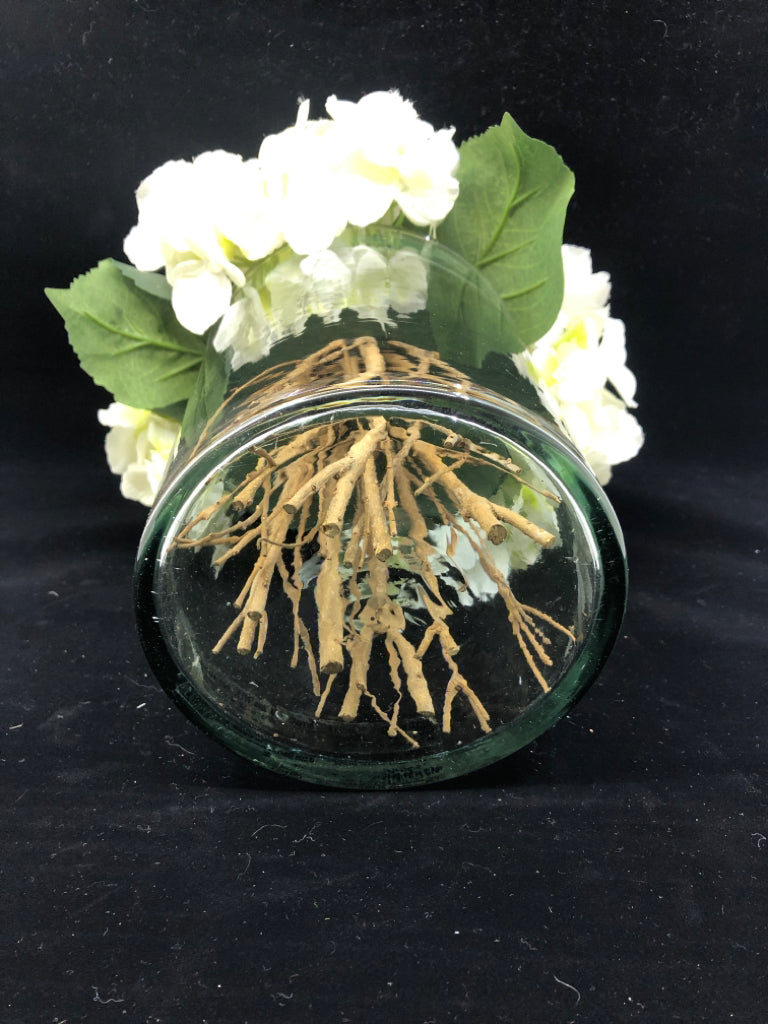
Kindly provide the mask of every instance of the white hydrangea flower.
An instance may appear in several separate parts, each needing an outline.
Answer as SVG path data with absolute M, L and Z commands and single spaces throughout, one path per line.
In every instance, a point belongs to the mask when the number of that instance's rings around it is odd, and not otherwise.
M 108 408 L 97 411 L 100 424 L 110 427 L 105 440 L 105 447 L 110 470 L 121 477 L 121 492 L 123 496 L 149 506 L 153 504 L 168 463 L 174 451 L 180 432 L 180 423 L 148 411 L 113 402 Z
M 361 318 L 375 320 L 384 326 L 393 324 L 389 314 L 390 309 L 401 315 L 408 315 L 424 309 L 427 303 L 427 266 L 425 260 L 414 250 L 405 249 L 395 253 L 387 259 L 378 251 L 363 244 L 340 251 L 340 256 L 353 272 L 347 306 L 356 311 Z
M 258 158 L 268 196 L 278 205 L 283 239 L 296 254 L 305 255 L 327 249 L 348 224 L 342 182 L 332 159 L 332 151 L 325 138 L 330 122 L 308 120 L 309 101 L 305 100 L 300 105 L 295 125 L 263 139 Z
M 368 93 L 357 104 L 330 96 L 325 107 L 333 122 L 324 136 L 343 181 L 348 223 L 363 226 L 381 220 L 394 201 L 412 223 L 419 226 L 434 226 L 448 215 L 458 195 L 458 181 L 454 176 L 458 163 L 458 151 L 453 141 L 453 129 L 434 130 L 433 126 L 419 118 L 412 104 L 394 91 Z
M 282 261 L 267 275 L 261 293 L 247 286 L 223 318 L 212 343 L 217 351 L 231 350 L 233 370 L 262 358 L 276 341 L 291 334 L 301 333 L 310 315 L 320 316 L 326 323 L 338 322 L 344 309 L 351 309 L 364 319 L 376 320 L 383 326 L 392 324 L 390 310 L 405 316 L 425 308 L 427 299 L 427 266 L 419 253 L 410 249 L 397 252 L 388 259 L 369 246 L 339 246 L 303 257 L 292 256 Z
M 165 163 L 146 178 L 137 189 L 138 222 L 123 242 L 127 257 L 141 271 L 164 269 L 172 290 L 172 306 L 180 324 L 200 335 L 227 312 L 235 289 L 245 288 L 247 264 L 261 260 L 286 243 L 297 255 L 314 256 L 327 250 L 348 225 L 367 226 L 380 220 L 398 206 L 415 225 L 433 227 L 450 212 L 459 190 L 454 174 L 459 160 L 452 129 L 434 131 L 397 92 L 376 92 L 352 103 L 328 97 L 328 119 L 309 120 L 309 101 L 301 102 L 296 123 L 284 131 L 264 138 L 257 159 L 245 160 L 240 156 L 220 150 L 203 153 L 191 161 L 177 160 Z
M 354 262 L 351 266 L 346 249 L 320 251 L 305 257 L 293 256 L 281 262 L 265 279 L 266 301 L 270 308 L 269 318 L 274 328 L 273 332 L 276 339 L 301 332 L 310 316 L 319 316 L 327 323 L 337 322 L 344 308 L 352 306 Z
M 636 379 L 627 366 L 624 322 L 609 316 L 610 278 L 606 272 L 593 273 L 590 250 L 565 244 L 562 249 L 565 280 L 563 305 L 554 325 L 541 339 L 514 358 L 516 364 L 538 387 L 544 404 L 565 428 L 601 483 L 605 484 L 611 479 L 611 467 L 634 457 L 641 448 L 644 438 L 640 424 L 628 410 L 635 407 Z
M 143 181 L 137 190 L 138 222 L 125 239 L 124 248 L 129 260 L 141 271 L 152 271 L 164 268 L 172 290 L 172 306 L 179 322 L 190 331 L 200 334 L 219 319 L 229 306 L 233 286 L 242 287 L 245 283 L 244 271 L 233 262 L 237 245 L 222 232 L 222 225 L 229 227 L 238 219 L 232 214 L 253 179 L 253 167 L 244 167 L 242 157 L 221 150 L 201 154 L 192 161 L 170 161 L 158 168 Z M 246 209 L 259 208 L 258 200 L 249 200 Z M 275 238 L 269 236 L 265 251 L 270 251 Z M 257 214 L 251 213 L 243 222 L 249 224 Z
M 268 197 L 279 204 L 283 237 L 289 246 L 301 256 L 327 249 L 348 224 L 363 227 L 382 220 L 395 202 L 411 222 L 419 226 L 435 226 L 448 214 L 458 195 L 458 182 L 454 175 L 458 162 L 458 151 L 453 141 L 453 129 L 438 130 L 419 118 L 412 104 L 395 92 L 375 92 L 354 103 L 329 97 L 325 106 L 331 120 L 308 120 L 309 102 L 301 102 L 296 124 L 282 132 L 265 138 L 259 152 L 259 162 Z

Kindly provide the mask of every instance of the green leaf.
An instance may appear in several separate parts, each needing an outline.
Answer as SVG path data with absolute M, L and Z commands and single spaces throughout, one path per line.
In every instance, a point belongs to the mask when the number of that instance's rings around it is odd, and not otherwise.
M 209 426 L 220 409 L 226 393 L 229 376 L 226 354 L 216 352 L 211 345 L 201 365 L 193 393 L 185 409 L 182 426 L 182 435 L 185 439 L 196 438 Z
M 518 338 L 501 299 L 479 271 L 459 261 L 458 265 L 443 256 L 444 250 L 431 250 L 428 305 L 432 335 L 441 357 L 456 365 L 479 369 L 489 353 L 517 351 L 523 347 Z
M 171 301 L 172 291 L 170 284 L 163 274 L 140 271 L 131 265 L 116 261 L 112 261 L 122 274 L 131 280 L 137 287 L 146 292 L 169 302 Z
M 551 146 L 527 136 L 507 113 L 500 124 L 461 144 L 458 176 L 461 188 L 457 202 L 437 233 L 438 240 L 473 264 L 501 297 L 512 322 L 514 337 L 504 340 L 505 351 L 520 350 L 538 340 L 553 323 L 562 305 L 563 283 L 561 248 L 565 212 L 574 187 L 574 177 Z M 464 317 L 470 323 L 482 313 L 469 310 Z M 480 293 L 471 289 L 468 301 L 476 301 Z
M 96 382 L 112 393 L 117 401 L 139 408 L 161 410 L 187 400 L 192 392 L 205 349 L 205 341 L 182 327 L 175 318 L 170 302 L 170 291 L 160 275 L 144 274 L 108 258 L 85 274 L 75 279 L 68 289 L 46 289 L 46 295 L 64 319 L 70 342 L 83 368 Z

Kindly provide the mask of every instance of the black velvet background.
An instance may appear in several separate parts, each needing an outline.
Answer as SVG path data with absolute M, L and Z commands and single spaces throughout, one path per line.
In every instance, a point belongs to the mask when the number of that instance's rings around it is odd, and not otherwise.
M 766 727 L 767 604 L 765 347 L 768 10 L 761 0 L 438 2 L 263 2 L 259 0 L 4 0 L 0 21 L 3 298 L 1 802 L 0 1020 L 5 1024 L 346 1022 L 755 1022 L 768 1021 Z M 328 792 L 283 781 L 239 762 L 186 723 L 149 676 L 133 628 L 130 579 L 144 511 L 122 500 L 104 462 L 95 410 L 108 400 L 78 369 L 58 317 L 40 292 L 115 254 L 135 217 L 132 191 L 153 166 L 215 147 L 254 154 L 263 135 L 289 124 L 299 95 L 311 96 L 315 117 L 329 92 L 348 98 L 397 86 L 429 121 L 455 124 L 462 139 L 511 111 L 525 129 L 556 146 L 578 177 L 565 238 L 592 247 L 596 268 L 612 272 L 614 313 L 625 320 L 647 442 L 641 458 L 618 470 L 609 491 L 625 528 L 631 564 L 631 601 L 619 644 L 599 681 L 574 712 L 533 746 L 486 772 L 431 789 L 391 794 Z

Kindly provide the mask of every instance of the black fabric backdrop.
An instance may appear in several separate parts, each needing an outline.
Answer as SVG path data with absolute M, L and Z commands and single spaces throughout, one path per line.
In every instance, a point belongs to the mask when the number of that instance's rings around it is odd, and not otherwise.
M 3 530 L 0 791 L 3 809 L 0 1018 L 6 1024 L 345 1022 L 763 1022 L 768 1021 L 766 676 L 765 288 L 767 9 L 761 0 L 655 0 L 633 5 L 607 0 L 449 0 L 445 3 L 201 0 L 5 0 L 2 13 L 3 337 Z M 625 529 L 631 565 L 631 602 L 617 649 L 598 682 L 573 713 L 531 747 L 483 773 L 434 788 L 388 794 L 326 791 L 281 780 L 238 761 L 187 724 L 149 676 L 133 627 L 130 581 L 143 510 L 122 500 L 104 462 L 96 411 L 108 398 L 81 374 L 42 286 L 63 284 L 107 255 L 117 255 L 135 216 L 133 189 L 161 161 L 219 147 L 252 155 L 263 135 L 290 123 L 299 94 L 311 97 L 316 117 L 330 92 L 348 98 L 394 86 L 414 101 L 423 117 L 467 137 L 510 111 L 527 131 L 556 145 L 577 176 L 565 238 L 592 247 L 596 267 L 612 273 L 614 314 L 625 318 L 647 441 L 641 458 L 618 470 L 609 490 Z

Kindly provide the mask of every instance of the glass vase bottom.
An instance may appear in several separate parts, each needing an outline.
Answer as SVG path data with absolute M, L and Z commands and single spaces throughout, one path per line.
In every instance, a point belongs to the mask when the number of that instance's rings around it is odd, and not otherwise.
M 308 781 L 350 788 L 393 788 L 438 781 L 487 765 L 525 745 L 556 721 L 591 683 L 613 642 L 621 618 L 625 584 L 620 536 L 602 492 L 554 438 L 513 407 L 479 401 L 457 403 L 411 384 L 410 389 L 325 399 L 241 426 L 202 454 L 149 523 L 138 561 L 137 588 L 140 632 L 151 663 L 166 689 L 187 715 L 237 754 L 272 770 Z

